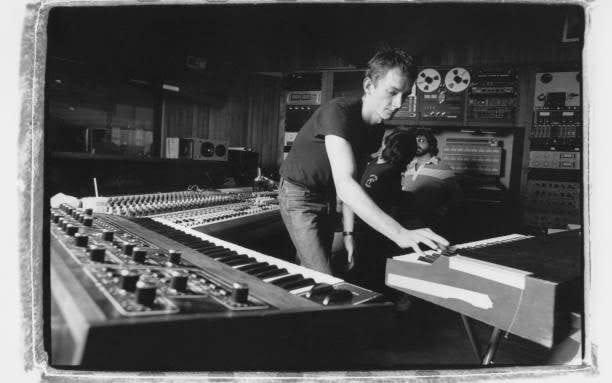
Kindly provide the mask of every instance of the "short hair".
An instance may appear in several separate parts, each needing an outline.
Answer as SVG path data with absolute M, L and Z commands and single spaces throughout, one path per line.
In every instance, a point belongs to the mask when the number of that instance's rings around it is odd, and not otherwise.
M 427 141 L 429 145 L 430 152 L 433 156 L 437 155 L 439 151 L 438 147 L 438 143 L 436 138 L 431 129 L 421 127 L 416 130 L 415 134 L 415 138 L 419 136 L 424 136 Z
M 377 52 L 368 62 L 368 69 L 366 70 L 365 77 L 371 79 L 376 84 L 379 78 L 383 77 L 390 69 L 398 67 L 412 82 L 417 78 L 417 70 L 414 57 L 401 49 L 393 48 L 387 48 Z
M 407 165 L 415 156 L 417 147 L 415 135 L 411 131 L 395 130 L 383 139 L 384 147 L 381 153 L 381 156 L 384 160 L 401 169 L 405 169 Z

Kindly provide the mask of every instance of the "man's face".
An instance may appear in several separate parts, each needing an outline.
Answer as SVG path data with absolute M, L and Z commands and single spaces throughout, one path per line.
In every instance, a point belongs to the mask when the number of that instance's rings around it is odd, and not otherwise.
M 417 148 L 416 151 L 416 156 L 422 156 L 430 152 L 430 146 L 425 136 L 420 135 L 416 137 Z
M 374 119 L 376 123 L 390 119 L 393 115 L 401 106 L 405 98 L 409 93 L 413 83 L 408 78 L 399 68 L 392 68 L 386 72 L 384 76 L 380 77 L 375 84 L 371 79 L 367 78 L 364 83 L 364 87 L 367 101 L 371 106 L 374 113 Z

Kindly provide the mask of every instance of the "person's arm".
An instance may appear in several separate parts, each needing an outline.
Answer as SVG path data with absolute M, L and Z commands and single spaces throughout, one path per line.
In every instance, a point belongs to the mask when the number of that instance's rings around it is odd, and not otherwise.
M 346 203 L 342 203 L 343 231 L 343 241 L 345 249 L 347 253 L 348 268 L 350 269 L 354 266 L 355 262 L 354 258 L 355 250 L 354 225 L 354 213 Z
M 416 253 L 423 254 L 417 243 L 423 243 L 433 249 L 447 246 L 449 242 L 429 229 L 406 230 L 396 221 L 380 209 L 371 199 L 354 179 L 356 165 L 351 145 L 348 141 L 341 137 L 333 135 L 325 135 L 325 141 L 326 151 L 331 164 L 332 175 L 337 194 L 342 201 L 365 222 L 373 228 L 390 239 L 402 248 L 411 247 Z
M 73 207 L 77 208 L 81 206 L 81 202 L 78 198 L 62 193 L 58 193 L 51 197 L 50 202 L 51 207 L 54 208 L 58 208 L 60 205 L 65 204 L 69 205 Z

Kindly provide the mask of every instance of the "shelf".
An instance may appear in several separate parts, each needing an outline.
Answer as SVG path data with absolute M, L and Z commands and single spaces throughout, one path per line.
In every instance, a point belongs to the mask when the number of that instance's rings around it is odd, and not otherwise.
M 472 127 L 493 128 L 503 128 L 520 129 L 523 127 L 519 126 L 518 126 L 511 122 L 498 122 L 493 121 L 489 122 L 468 122 L 463 126 L 468 127 Z
M 96 154 L 72 152 L 53 152 L 49 154 L 51 159 L 71 159 L 82 160 L 105 161 L 116 161 L 131 162 L 177 164 L 188 164 L 192 165 L 208 163 L 219 164 L 219 165 L 228 163 L 228 161 L 206 160 L 179 159 L 157 158 L 145 157 L 125 156 L 106 154 Z

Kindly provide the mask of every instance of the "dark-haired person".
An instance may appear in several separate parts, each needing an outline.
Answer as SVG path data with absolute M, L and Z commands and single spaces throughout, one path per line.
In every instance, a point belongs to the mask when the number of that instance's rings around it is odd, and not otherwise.
M 449 243 L 429 229 L 408 230 L 378 207 L 356 181 L 358 169 L 370 153 L 376 151 L 381 139 L 372 139 L 372 128 L 382 131 L 381 122 L 392 117 L 409 93 L 417 73 L 412 56 L 398 49 L 389 49 L 378 52 L 369 62 L 363 83 L 364 95 L 360 98 L 336 98 L 321 106 L 304 125 L 298 134 L 287 157 L 280 168 L 281 180 L 279 188 L 279 199 L 282 218 L 296 248 L 299 261 L 303 266 L 331 274 L 330 262 L 332 241 L 335 227 L 335 204 L 336 196 L 370 226 L 403 248 L 411 247 L 420 252 L 418 244 L 423 243 L 433 248 L 444 247 Z
M 412 162 L 408 165 L 402 181 L 402 189 L 409 194 L 409 204 L 413 210 L 407 214 L 417 218 L 407 225 L 413 227 L 431 227 L 448 236 L 452 236 L 454 225 L 457 219 L 456 215 L 463 203 L 463 194 L 452 169 L 441 160 L 437 155 L 439 151 L 436 138 L 430 129 L 420 128 L 415 131 L 417 149 L 416 156 Z
M 361 185 L 370 198 L 388 215 L 396 219 L 403 199 L 401 185 L 402 173 L 415 154 L 416 150 L 416 143 L 414 134 L 409 131 L 394 130 L 384 138 L 381 152 L 378 157 L 367 166 L 361 178 Z M 354 233 L 349 235 L 344 235 L 343 242 L 348 255 L 349 267 L 353 269 L 349 275 L 350 281 L 378 291 L 384 290 L 384 271 L 386 257 L 391 255 L 399 249 L 394 243 L 384 236 L 368 227 L 359 219 L 354 219 L 353 213 L 349 207 L 343 205 L 343 227 L 344 233 Z

